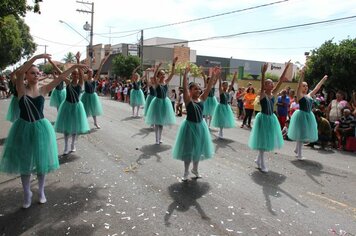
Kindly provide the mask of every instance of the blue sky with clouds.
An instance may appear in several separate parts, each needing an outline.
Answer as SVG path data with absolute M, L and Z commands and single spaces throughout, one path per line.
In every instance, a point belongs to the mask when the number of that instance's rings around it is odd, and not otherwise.
M 274 0 L 180 0 L 153 0 L 149 1 L 133 0 L 127 1 L 105 0 L 95 0 L 94 27 L 94 44 L 137 43 L 139 38 L 139 33 L 128 34 L 119 32 L 172 23 L 246 8 L 274 2 Z M 253 31 L 327 20 L 356 15 L 356 0 L 290 0 L 275 5 L 242 12 L 174 26 L 143 31 L 145 38 L 158 37 L 176 38 L 188 40 Z M 355 38 L 356 34 L 355 28 L 356 18 L 336 23 L 331 23 L 269 33 L 252 34 L 226 39 L 204 41 L 188 44 L 192 49 L 197 50 L 197 55 L 205 55 L 265 61 L 284 62 L 290 60 L 304 62 L 304 52 L 320 46 L 325 41 L 333 38 L 337 42 L 348 37 Z M 68 26 L 58 21 L 61 20 L 66 22 L 83 36 L 87 37 L 88 33 L 82 29 L 86 21 L 90 22 L 90 14 L 78 13 L 77 9 L 90 10 L 88 6 L 69 0 L 54 1 L 44 0 L 41 4 L 42 15 L 28 13 L 25 20 L 30 27 L 36 43 L 40 45 L 48 45 L 47 52 L 51 53 L 54 60 L 61 60 L 67 52 L 85 51 L 85 46 L 89 43 Z M 37 53 L 42 53 L 45 48 L 39 45 Z

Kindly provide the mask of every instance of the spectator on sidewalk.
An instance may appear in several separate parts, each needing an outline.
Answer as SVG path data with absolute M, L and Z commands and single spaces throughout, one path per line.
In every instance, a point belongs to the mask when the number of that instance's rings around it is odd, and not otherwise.
M 181 117 L 182 116 L 183 102 L 183 90 L 181 89 L 180 88 L 177 102 L 176 109 L 176 115 Z
M 280 96 L 278 96 L 277 105 L 277 116 L 282 130 L 285 125 L 285 121 L 287 120 L 288 113 L 288 109 L 290 105 L 290 99 L 288 95 L 287 97 L 287 93 L 286 90 L 283 90 Z
M 242 125 L 239 127 L 243 128 L 246 124 L 248 128 L 252 128 L 251 123 L 251 121 L 254 109 L 254 103 L 256 96 L 254 88 L 252 86 L 248 87 L 248 88 L 244 97 L 244 101 L 245 115 Z
M 314 112 L 315 117 L 317 122 L 318 136 L 318 141 L 305 145 L 308 146 L 309 146 L 313 148 L 315 144 L 320 143 L 322 149 L 324 150 L 328 143 L 329 142 L 331 141 L 331 136 L 332 132 L 331 127 L 329 121 L 325 118 L 323 117 L 323 113 L 321 110 L 317 109 Z
M 339 147 L 337 148 L 342 149 L 345 147 L 346 142 L 346 138 L 350 136 L 355 136 L 355 120 L 354 116 L 351 115 L 351 113 L 350 109 L 347 108 L 343 110 L 343 115 L 337 123 L 336 121 L 335 133 L 338 140 Z
M 284 140 L 289 140 L 288 135 L 287 136 L 288 132 L 289 124 L 290 120 L 286 120 L 284 126 L 282 130 L 282 135 Z
M 238 109 L 237 116 L 238 119 L 243 119 L 244 115 L 244 111 L 243 98 L 245 94 L 245 88 L 241 87 L 243 88 L 238 88 L 238 90 L 236 94 L 237 106 Z
M 170 95 L 170 101 L 171 101 L 174 112 L 176 112 L 175 109 L 175 103 L 177 99 L 177 94 L 175 89 L 172 89 Z

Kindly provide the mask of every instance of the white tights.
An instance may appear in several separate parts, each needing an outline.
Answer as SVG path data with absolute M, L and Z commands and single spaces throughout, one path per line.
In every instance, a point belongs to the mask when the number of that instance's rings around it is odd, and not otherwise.
M 68 144 L 69 138 L 69 134 L 64 134 L 64 142 L 65 140 L 64 147 L 64 152 L 68 151 Z M 75 134 L 70 135 L 72 136 L 71 148 L 72 150 L 75 149 L 75 143 L 76 137 L 77 135 Z
M 162 142 L 161 138 L 163 129 L 163 126 L 161 125 L 156 125 L 154 126 L 155 128 L 155 134 L 156 140 L 156 144 L 158 144 Z
M 23 208 L 27 208 L 30 207 L 32 200 L 32 193 L 30 187 L 30 185 L 31 175 L 21 175 L 21 180 L 23 188 L 24 195 Z M 40 203 L 44 203 L 47 201 L 45 195 L 44 191 L 45 181 L 45 175 L 38 174 L 37 176 L 38 180 L 38 187 L 39 201 Z
M 132 109 L 132 116 L 136 116 L 137 117 L 139 113 L 140 106 L 133 106 Z M 135 110 L 134 112 L 135 108 L 137 108 L 136 115 L 135 114 Z
M 303 143 L 301 141 L 297 141 L 296 143 L 296 147 L 294 151 L 297 155 L 297 158 L 300 159 L 302 158 L 302 147 Z

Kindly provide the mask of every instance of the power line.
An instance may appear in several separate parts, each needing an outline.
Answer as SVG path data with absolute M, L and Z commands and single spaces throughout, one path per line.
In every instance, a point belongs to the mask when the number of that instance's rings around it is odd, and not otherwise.
M 228 47 L 213 45 L 207 45 L 199 44 L 195 44 L 195 46 L 199 46 L 213 48 L 217 48 L 234 49 L 240 49 L 257 50 L 291 50 L 304 49 L 308 49 L 315 48 L 318 46 L 308 46 L 290 47 L 251 47 L 239 47 L 241 48 L 235 47 Z
M 137 34 L 138 33 L 140 32 L 138 31 L 135 32 L 130 34 L 129 34 L 121 36 L 116 36 L 118 37 L 113 36 L 109 37 L 111 36 L 104 36 L 100 34 L 94 33 L 94 35 L 96 35 L 100 37 L 107 38 L 122 38 Z
M 182 24 L 208 19 L 222 16 L 237 13 L 252 10 L 265 7 L 274 5 L 290 1 L 288 0 L 281 0 L 276 2 L 268 3 L 264 4 L 250 7 L 242 9 L 222 13 L 209 16 L 192 19 L 178 22 L 161 25 L 155 26 L 140 29 L 130 30 L 117 32 L 113 32 L 110 34 L 130 33 L 131 32 L 144 30 L 148 30 L 166 27 Z M 109 33 L 101 33 L 101 35 L 104 35 Z
M 352 19 L 356 18 L 356 15 L 352 15 L 354 16 L 351 16 L 340 18 L 333 19 L 322 21 L 307 23 L 301 24 L 282 27 L 267 29 L 251 31 L 243 32 L 227 35 L 218 36 L 214 36 L 206 38 L 191 40 L 180 41 L 172 43 L 168 43 L 153 45 L 143 45 L 146 46 L 150 46 L 154 47 L 159 46 L 163 46 L 174 45 L 179 44 L 196 42 L 212 40 L 228 38 L 236 37 L 244 35 L 252 34 L 267 33 L 277 31 L 286 30 L 303 27 L 329 23 L 335 22 Z
M 32 36 L 41 40 L 42 40 L 52 43 L 60 45 L 69 46 L 74 46 L 72 47 L 76 46 L 80 47 L 85 46 L 87 45 L 79 45 L 67 44 L 54 41 L 42 38 L 38 36 L 32 35 Z M 84 40 L 79 41 L 81 42 Z
M 57 55 L 69 50 L 70 49 L 75 47 L 79 47 L 74 45 L 72 46 L 71 46 L 67 48 L 53 53 L 54 52 L 50 53 L 52 56 Z M 82 40 L 76 43 L 76 44 L 80 43 L 84 41 L 84 39 L 82 39 Z

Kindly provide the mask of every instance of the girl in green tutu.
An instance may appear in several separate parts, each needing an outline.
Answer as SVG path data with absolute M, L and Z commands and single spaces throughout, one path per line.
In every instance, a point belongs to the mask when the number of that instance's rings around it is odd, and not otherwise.
M 274 108 L 275 96 L 276 96 L 285 76 L 287 70 L 290 65 L 290 62 L 287 62 L 286 66 L 276 86 L 274 87 L 273 81 L 269 79 L 265 80 L 265 74 L 268 67 L 268 63 L 265 63 L 262 67 L 261 90 L 260 95 L 260 99 L 261 111 L 256 115 L 254 125 L 250 135 L 248 144 L 251 149 L 259 151 L 257 158 L 255 161 L 259 170 L 265 173 L 269 171 L 265 163 L 264 154 L 265 151 L 271 151 L 277 148 L 281 148 L 284 143 L 282 134 L 279 122 L 274 112 Z
M 87 117 L 93 116 L 94 125 L 97 129 L 101 129 L 97 122 L 97 116 L 103 115 L 103 111 L 101 103 L 98 96 L 96 92 L 96 84 L 99 78 L 100 78 L 100 74 L 103 66 L 109 55 L 106 55 L 102 60 L 96 74 L 93 79 L 93 70 L 89 69 L 87 73 L 87 77 L 85 78 L 84 89 L 85 91 L 81 98 L 86 114 Z
M 13 95 L 10 102 L 7 113 L 6 118 L 8 121 L 12 122 L 16 121 L 19 117 L 20 116 L 20 112 L 18 98 L 18 94 L 16 88 L 16 73 L 17 69 L 10 74 L 10 78 L 12 86 L 10 86 L 10 91 Z
M 31 173 L 37 174 L 38 180 L 39 202 L 44 204 L 47 200 L 44 192 L 45 178 L 46 174 L 59 168 L 57 146 L 55 133 L 53 127 L 49 121 L 44 118 L 43 111 L 45 99 L 44 96 L 63 80 L 74 68 L 73 67 L 65 72 L 48 84 L 41 87 L 38 86 L 39 76 L 40 76 L 39 69 L 33 65 L 35 60 L 43 58 L 50 59 L 50 55 L 46 54 L 42 54 L 34 57 L 25 63 L 16 73 L 16 86 L 18 93 L 20 113 L 20 117 L 15 121 L 11 127 L 8 135 L 0 164 L 0 171 L 12 174 L 20 174 L 24 193 L 24 197 L 23 208 L 29 208 L 32 202 L 32 193 L 30 187 Z M 24 85 L 24 79 L 27 79 L 27 86 Z
M 58 112 L 59 107 L 66 97 L 66 91 L 64 88 L 64 81 L 61 81 L 52 91 L 50 98 L 50 106 L 55 107 L 57 107 L 56 108 Z M 50 62 L 54 70 L 53 75 L 55 79 L 56 75 L 61 73 L 61 71 L 50 59 L 49 63 Z
M 146 99 L 144 109 L 144 116 L 148 115 L 147 114 L 147 112 L 152 101 L 155 97 L 156 96 L 156 92 L 154 87 L 153 86 L 153 77 L 152 77 L 148 80 L 145 81 L 147 81 L 147 85 L 149 92 Z M 147 79 L 147 77 L 145 78 Z
M 176 56 L 173 60 L 171 72 L 167 79 L 165 77 L 165 72 L 159 69 L 162 63 L 159 64 L 155 69 L 153 79 L 153 85 L 156 91 L 156 97 L 152 101 L 147 111 L 145 119 L 146 124 L 150 125 L 154 125 L 156 141 L 156 145 L 162 143 L 161 137 L 163 129 L 163 126 L 172 125 L 176 123 L 175 113 L 174 113 L 171 102 L 167 96 L 168 86 L 169 83 L 173 77 L 175 69 L 175 64 L 178 59 Z
M 229 95 L 230 90 L 233 86 L 237 76 L 237 72 L 235 72 L 234 75 L 231 85 L 228 90 L 228 82 L 226 81 L 222 82 L 221 76 L 219 79 L 219 91 L 220 101 L 216 108 L 215 109 L 214 114 L 212 120 L 212 126 L 214 127 L 218 127 L 220 128 L 218 136 L 219 138 L 223 138 L 223 128 L 231 128 L 235 127 L 235 121 L 233 112 L 230 105 L 228 105 Z
M 63 155 L 67 155 L 71 152 L 76 152 L 75 142 L 77 135 L 87 133 L 89 130 L 89 126 L 84 107 L 82 103 L 79 98 L 82 86 L 83 86 L 83 73 L 79 73 L 78 70 L 73 70 L 71 74 L 71 82 L 68 78 L 64 80 L 66 84 L 66 100 L 60 105 L 57 117 L 55 124 L 55 131 L 64 134 L 64 150 Z M 71 148 L 68 147 L 69 136 L 71 136 Z M 79 56 L 77 53 L 77 62 L 79 65 Z
M 63 81 L 53 89 L 50 98 L 50 106 L 55 107 L 57 110 L 58 111 L 60 104 L 65 100 L 66 94 L 66 90 L 64 88 L 64 83 Z
M 303 160 L 302 152 L 302 148 L 303 142 L 308 142 L 312 143 L 318 140 L 318 133 L 316 120 L 314 115 L 312 112 L 312 106 L 313 100 L 312 98 L 319 90 L 328 77 L 326 74 L 322 79 L 312 91 L 308 94 L 308 84 L 304 80 L 304 67 L 301 73 L 301 77 L 299 81 L 297 93 L 297 98 L 299 105 L 299 110 L 295 111 L 292 115 L 288 131 L 288 137 L 292 140 L 297 141 L 295 150 L 293 151 L 296 153 L 298 160 Z
M 217 81 L 215 83 L 210 90 L 207 98 L 204 103 L 203 117 L 204 115 L 205 119 L 206 123 L 207 122 L 209 128 L 210 126 L 212 117 L 216 108 L 218 104 L 217 100 L 215 96 L 215 85 Z M 204 72 L 202 67 L 201 69 L 202 71 L 202 76 L 204 80 L 204 86 L 206 90 L 207 88 L 207 86 L 210 79 L 210 76 L 208 77 L 207 78 Z
M 143 92 L 141 88 L 141 80 L 139 74 L 135 72 L 141 67 L 139 66 L 136 68 L 135 68 L 132 74 L 131 79 L 133 81 L 132 86 L 133 86 L 130 92 L 130 105 L 132 108 L 132 117 L 139 117 L 139 111 L 141 105 L 142 107 L 145 103 L 145 100 Z M 135 107 L 136 109 L 136 114 L 135 111 Z
M 184 161 L 184 174 L 182 178 L 183 181 L 187 181 L 190 163 L 193 162 L 193 167 L 191 171 L 197 178 L 199 177 L 198 168 L 199 161 L 212 158 L 214 153 L 214 149 L 208 127 L 204 119 L 203 118 L 204 102 L 207 98 L 210 90 L 215 82 L 216 79 L 220 73 L 220 68 L 214 68 L 213 77 L 209 82 L 204 92 L 201 95 L 201 90 L 198 84 L 191 82 L 188 87 L 188 80 L 187 75 L 190 70 L 188 65 L 185 70 L 183 81 L 183 98 L 187 112 L 187 117 L 182 123 L 177 134 L 175 144 L 173 150 L 173 158 L 175 159 Z

